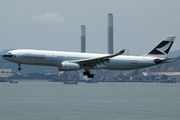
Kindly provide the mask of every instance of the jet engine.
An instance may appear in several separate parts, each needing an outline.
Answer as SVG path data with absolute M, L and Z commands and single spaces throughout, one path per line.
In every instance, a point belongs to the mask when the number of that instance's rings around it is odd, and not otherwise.
M 62 62 L 62 67 L 58 67 L 59 71 L 71 71 L 80 70 L 81 69 L 80 65 L 76 64 L 76 63 Z

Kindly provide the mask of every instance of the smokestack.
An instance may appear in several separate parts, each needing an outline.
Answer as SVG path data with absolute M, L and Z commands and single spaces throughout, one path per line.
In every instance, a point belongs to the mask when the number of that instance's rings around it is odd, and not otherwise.
M 107 50 L 108 54 L 113 54 L 113 15 L 114 14 L 110 13 L 108 15 L 108 52 Z
M 85 46 L 85 38 L 86 40 L 85 35 L 85 25 L 81 25 L 81 52 L 83 53 L 87 52 L 84 50 L 86 49 Z

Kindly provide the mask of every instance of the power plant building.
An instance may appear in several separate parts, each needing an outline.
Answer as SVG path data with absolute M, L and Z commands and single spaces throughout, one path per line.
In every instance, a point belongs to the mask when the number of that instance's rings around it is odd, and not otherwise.
M 86 43 L 85 30 L 85 25 L 81 25 L 81 52 L 84 53 L 86 52 L 86 48 L 85 43 Z
M 107 53 L 109 54 L 113 54 L 113 15 L 114 14 L 110 13 L 108 15 L 108 29 L 107 27 L 108 31 L 107 35 L 108 39 L 108 49 Z

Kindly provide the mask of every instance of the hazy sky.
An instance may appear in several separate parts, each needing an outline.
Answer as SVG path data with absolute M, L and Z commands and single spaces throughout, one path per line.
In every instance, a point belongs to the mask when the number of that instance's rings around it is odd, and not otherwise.
M 128 49 L 132 55 L 141 55 L 146 53 L 153 49 L 160 41 L 168 35 L 177 35 L 176 39 L 171 51 L 178 50 L 180 49 L 180 0 L 4 0 L 0 2 L 0 51 L 7 49 L 17 49 L 21 48 L 66 51 L 80 52 L 80 37 L 81 33 L 80 29 L 81 25 L 86 25 L 86 52 L 97 53 L 107 53 L 107 17 L 108 13 L 113 13 L 114 21 L 114 52 L 117 52 L 122 49 Z

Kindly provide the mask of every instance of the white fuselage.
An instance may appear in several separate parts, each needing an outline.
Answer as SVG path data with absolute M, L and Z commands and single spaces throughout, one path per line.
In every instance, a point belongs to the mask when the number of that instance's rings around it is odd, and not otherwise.
M 8 52 L 8 54 L 4 55 L 3 54 L 3 58 L 9 61 L 19 64 L 38 65 L 48 66 L 52 66 L 61 67 L 62 64 L 61 63 L 65 61 L 78 60 L 89 59 L 101 57 L 108 55 L 106 54 L 96 54 L 88 53 L 68 52 L 53 51 L 39 50 L 34 50 L 24 49 L 21 49 L 17 50 L 13 50 Z M 111 58 L 109 62 L 105 62 L 105 64 L 98 65 L 92 69 L 100 69 L 119 70 L 129 70 L 143 68 L 151 66 L 158 65 L 153 61 L 156 59 L 164 59 L 150 56 L 128 56 L 121 55 Z M 83 69 L 87 69 L 85 68 L 80 68 Z

